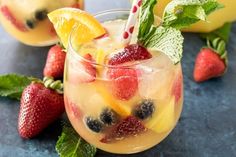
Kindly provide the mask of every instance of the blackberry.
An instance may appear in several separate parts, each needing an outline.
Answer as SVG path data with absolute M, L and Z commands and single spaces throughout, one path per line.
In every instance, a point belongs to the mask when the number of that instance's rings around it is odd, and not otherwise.
M 117 120 L 117 114 L 112 110 L 108 108 L 106 108 L 101 112 L 100 117 L 100 119 L 103 123 L 107 125 L 111 125 L 115 123 Z
M 138 118 L 142 120 L 144 120 L 151 116 L 152 116 L 153 113 L 155 109 L 154 104 L 155 103 L 151 100 L 146 99 L 144 100 L 139 104 L 136 106 L 133 112 L 134 115 Z
M 86 117 L 85 120 L 85 122 L 88 128 L 94 132 L 98 133 L 102 130 L 103 126 L 102 122 L 97 119 L 95 119 L 91 117 Z
M 36 23 L 35 22 L 35 21 L 31 19 L 27 19 L 26 22 L 27 27 L 31 29 L 35 28 Z
M 40 9 L 42 10 L 38 10 L 36 11 L 34 17 L 35 15 L 35 19 L 41 21 L 47 18 L 48 11 L 45 9 Z

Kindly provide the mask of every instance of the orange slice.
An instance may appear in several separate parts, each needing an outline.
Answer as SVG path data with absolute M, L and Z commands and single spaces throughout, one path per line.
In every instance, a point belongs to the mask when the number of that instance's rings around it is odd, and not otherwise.
M 78 9 L 72 8 L 62 8 L 54 11 L 48 14 L 48 16 L 50 20 L 53 24 L 56 31 L 64 46 L 67 48 L 70 34 L 73 30 L 73 36 L 76 38 L 72 40 L 78 44 L 85 43 L 106 33 L 105 29 L 102 26 L 93 16 L 86 12 Z

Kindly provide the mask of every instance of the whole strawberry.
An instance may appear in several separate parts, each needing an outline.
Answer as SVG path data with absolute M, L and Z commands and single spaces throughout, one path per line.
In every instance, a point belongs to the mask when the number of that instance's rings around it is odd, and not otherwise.
M 218 54 L 213 50 L 209 48 L 203 48 L 199 53 L 196 59 L 194 73 L 194 79 L 196 82 L 200 82 L 205 81 L 209 79 L 221 76 L 225 73 L 226 69 L 225 59 L 222 59 L 219 54 Z
M 22 94 L 19 114 L 18 121 L 18 131 L 21 137 L 26 138 L 31 138 L 37 135 L 50 124 L 56 120 L 58 118 L 59 118 L 64 111 L 64 104 L 63 95 L 58 93 L 54 90 L 46 88 L 44 84 L 34 82 L 25 88 Z M 61 86 L 58 82 L 54 82 L 53 84 L 51 81 L 51 85 L 47 85 L 52 87 Z
M 202 49 L 201 50 L 197 56 L 195 63 L 195 66 L 193 74 L 194 80 L 197 82 L 202 82 L 207 80 L 213 78 L 221 76 L 226 72 L 228 64 L 228 58 L 226 49 L 226 45 L 229 40 L 230 32 L 231 32 L 232 24 L 230 23 L 226 23 L 220 28 L 216 30 L 206 34 L 202 34 L 202 38 L 206 39 L 207 47 Z
M 63 50 L 63 49 L 60 45 L 56 45 L 52 47 L 51 47 L 48 53 L 48 54 L 45 67 L 44 68 L 44 72 L 43 70 L 44 76 L 46 76 L 56 78 L 62 78 L 63 76 L 65 60 L 66 54 Z

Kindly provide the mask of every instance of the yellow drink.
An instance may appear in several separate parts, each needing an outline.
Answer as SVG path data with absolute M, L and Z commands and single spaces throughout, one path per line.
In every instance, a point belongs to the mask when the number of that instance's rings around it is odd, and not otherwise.
M 0 0 L 0 21 L 5 30 L 19 41 L 28 45 L 39 46 L 44 46 L 49 45 L 54 43 L 58 41 L 56 34 L 52 25 L 49 21 L 47 17 L 47 13 L 59 8 L 64 7 L 74 7 L 83 9 L 83 0 L 48 0 L 26 0 L 22 1 L 18 0 Z
M 122 64 L 111 66 L 106 63 L 110 60 L 112 56 L 124 50 L 125 46 L 120 40 L 126 20 L 118 19 L 126 16 L 128 12 L 116 11 L 118 12 L 108 12 L 97 16 L 108 33 L 104 36 L 79 46 L 76 42 L 77 34 L 72 32 L 65 65 L 64 87 L 65 103 L 66 111 L 70 121 L 75 129 L 84 139 L 98 148 L 113 153 L 128 154 L 142 151 L 154 146 L 163 140 L 174 128 L 181 114 L 183 101 L 183 84 L 181 67 L 180 63 L 175 66 L 165 54 L 148 50 L 152 57 L 149 59 L 141 61 L 133 61 L 126 64 Z
M 236 16 L 235 12 L 236 8 L 236 1 L 234 0 L 219 0 L 217 1 L 225 6 L 224 8 L 217 11 L 216 11 L 207 17 L 207 21 L 201 21 L 195 24 L 194 24 L 187 29 L 183 30 L 185 31 L 190 32 L 209 32 L 214 30 L 220 27 L 225 23 L 227 22 L 231 22 L 236 20 Z M 171 0 L 159 0 L 158 3 L 157 7 L 155 7 L 155 10 L 154 10 L 156 14 L 157 15 L 161 17 L 165 7 Z

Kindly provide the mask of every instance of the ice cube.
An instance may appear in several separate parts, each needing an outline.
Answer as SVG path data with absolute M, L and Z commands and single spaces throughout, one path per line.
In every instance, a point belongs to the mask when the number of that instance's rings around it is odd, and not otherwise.
M 170 95 L 170 90 L 175 72 L 174 73 L 175 66 L 169 59 L 166 55 L 162 54 L 158 54 L 160 55 L 156 56 L 150 60 L 137 66 L 137 68 L 141 70 L 141 73 L 139 79 L 139 93 L 142 97 L 150 99 L 164 99 Z

